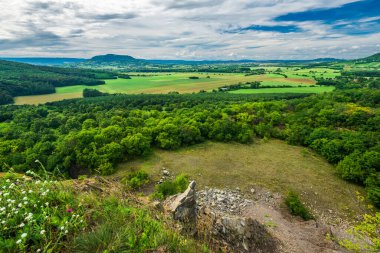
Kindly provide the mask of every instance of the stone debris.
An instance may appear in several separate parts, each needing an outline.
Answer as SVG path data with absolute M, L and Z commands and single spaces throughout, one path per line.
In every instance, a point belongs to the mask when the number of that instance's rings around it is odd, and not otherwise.
M 240 190 L 227 190 L 211 189 L 207 189 L 197 192 L 197 202 L 198 210 L 204 207 L 210 208 L 217 212 L 221 212 L 225 213 L 234 214 L 236 215 L 241 214 L 244 208 L 254 203 L 250 200 L 246 199 L 240 194 Z

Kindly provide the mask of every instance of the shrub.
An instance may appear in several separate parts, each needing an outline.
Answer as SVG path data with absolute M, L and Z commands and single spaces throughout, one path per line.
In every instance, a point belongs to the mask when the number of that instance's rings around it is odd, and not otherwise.
M 138 171 L 130 173 L 123 181 L 127 186 L 128 187 L 134 190 L 141 188 L 143 185 L 148 183 L 149 181 L 149 177 L 147 173 L 144 171 L 140 170 Z
M 292 215 L 299 216 L 305 220 L 309 220 L 314 218 L 313 217 L 306 207 L 304 205 L 300 200 L 298 194 L 293 191 L 289 191 L 286 198 L 285 199 L 285 203 L 289 209 Z
M 160 184 L 156 185 L 155 191 L 152 196 L 152 198 L 164 199 L 168 196 L 176 194 L 185 191 L 189 183 L 189 180 L 187 175 L 181 174 L 174 179 L 176 180 L 170 181 L 166 181 Z

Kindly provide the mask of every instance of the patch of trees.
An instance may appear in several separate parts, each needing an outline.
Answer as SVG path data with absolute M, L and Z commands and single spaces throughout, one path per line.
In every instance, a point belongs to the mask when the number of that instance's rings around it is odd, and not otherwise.
M 197 76 L 190 76 L 189 79 L 199 79 L 199 77 Z
M 42 66 L 36 66 L 27 64 L 5 61 L 0 60 L 0 104 L 5 104 L 12 103 L 15 96 L 30 95 L 47 94 L 55 92 L 55 87 L 78 85 L 98 85 L 106 83 L 102 79 L 116 78 L 115 74 L 107 72 L 101 71 L 67 68 L 62 68 Z
M 380 77 L 380 70 L 359 70 L 357 71 L 342 71 L 341 74 L 343 76 L 363 77 Z
M 339 76 L 335 78 L 320 78 L 316 79 L 317 81 L 317 85 L 334 86 L 338 89 L 347 89 L 362 88 L 379 89 L 380 87 L 380 78 L 374 77 L 351 76 L 350 76 Z
M 337 173 L 344 179 L 365 186 L 369 197 L 379 208 L 380 204 L 380 137 L 380 90 L 359 89 L 357 90 L 343 90 L 330 93 L 286 100 L 272 100 L 279 97 L 261 97 L 249 95 L 234 95 L 225 93 L 177 95 L 126 95 L 104 96 L 78 100 L 70 100 L 52 103 L 42 106 L 0 106 L 0 165 L 3 171 L 12 166 L 16 171 L 23 171 L 30 168 L 39 168 L 34 162 L 37 158 L 51 171 L 57 169 L 73 177 L 86 173 L 95 173 L 108 174 L 113 173 L 118 163 L 146 155 L 155 147 L 170 150 L 210 140 L 226 142 L 234 141 L 247 144 L 257 138 L 276 138 L 286 140 L 289 144 L 303 145 L 311 148 L 337 167 Z
M 89 89 L 87 88 L 83 90 L 83 97 L 86 98 L 91 97 L 95 97 L 106 96 L 110 94 L 108 93 L 104 93 L 96 89 Z

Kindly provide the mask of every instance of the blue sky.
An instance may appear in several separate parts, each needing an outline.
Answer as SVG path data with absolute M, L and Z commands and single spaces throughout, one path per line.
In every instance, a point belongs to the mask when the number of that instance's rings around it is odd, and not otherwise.
M 184 59 L 191 60 L 214 59 L 305 59 L 331 57 L 348 59 L 361 57 L 380 52 L 380 0 L 260 0 L 130 0 L 126 1 L 114 0 L 0 0 L 0 21 L 0 56 L 90 57 L 94 55 L 107 53 L 126 54 L 141 58 L 154 59 Z

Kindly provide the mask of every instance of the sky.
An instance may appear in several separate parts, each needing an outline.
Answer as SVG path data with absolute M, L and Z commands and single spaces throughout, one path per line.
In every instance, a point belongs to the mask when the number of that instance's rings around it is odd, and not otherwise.
M 101 0 L 0 0 L 0 57 L 74 57 L 89 58 L 95 55 L 111 53 L 129 55 L 139 58 L 150 59 L 225 60 L 252 59 L 260 60 L 333 58 L 350 59 L 364 57 L 380 52 L 380 0 L 365 0 L 361 1 L 349 0 Z

